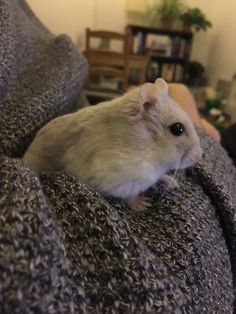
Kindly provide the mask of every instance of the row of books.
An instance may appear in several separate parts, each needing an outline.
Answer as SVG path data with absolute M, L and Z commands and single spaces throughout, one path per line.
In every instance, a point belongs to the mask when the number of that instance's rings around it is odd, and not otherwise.
M 179 64 L 167 63 L 161 64 L 154 62 L 152 62 L 149 67 L 148 75 L 148 79 L 151 81 L 154 81 L 157 77 L 161 77 L 167 81 L 170 82 L 176 81 L 174 82 L 180 82 L 183 80 L 184 74 L 184 70 L 183 66 Z
M 179 37 L 175 37 L 172 39 L 171 56 L 172 56 L 180 58 L 188 58 L 190 53 L 190 42 L 185 39 Z
M 141 32 L 135 36 L 134 43 L 134 53 L 143 53 L 147 49 L 153 49 L 156 56 L 179 58 L 188 58 L 190 53 L 191 43 L 187 40 L 183 38 L 179 37 L 170 37 L 165 35 L 147 34 L 146 36 Z

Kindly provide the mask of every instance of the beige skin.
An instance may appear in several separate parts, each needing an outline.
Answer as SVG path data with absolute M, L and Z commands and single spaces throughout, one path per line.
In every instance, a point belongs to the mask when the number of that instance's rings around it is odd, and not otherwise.
M 82 181 L 105 195 L 110 195 L 121 198 L 127 202 L 132 209 L 141 210 L 149 205 L 148 201 L 138 195 L 160 180 L 164 181 L 168 187 L 174 187 L 178 185 L 174 179 L 166 174 L 169 170 L 191 166 L 201 158 L 202 152 L 199 139 L 190 118 L 168 94 L 168 86 L 164 80 L 158 79 L 155 84 L 147 83 L 110 102 L 105 102 L 95 106 L 82 109 L 77 112 L 59 117 L 50 122 L 40 130 L 23 158 L 24 162 L 32 169 L 36 171 L 47 170 L 58 170 L 62 169 L 76 176 Z M 170 125 L 180 121 L 184 126 L 185 130 L 182 135 L 177 137 L 170 132 Z

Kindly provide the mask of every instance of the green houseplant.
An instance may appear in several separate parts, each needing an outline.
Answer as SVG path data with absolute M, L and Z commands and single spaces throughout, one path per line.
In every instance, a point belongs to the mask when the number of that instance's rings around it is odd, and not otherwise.
M 188 8 L 187 11 L 186 11 L 180 15 L 180 19 L 182 20 L 184 28 L 190 30 L 192 26 L 193 27 L 194 27 L 196 31 L 202 30 L 206 31 L 208 28 L 212 27 L 212 23 L 208 20 L 207 19 L 204 13 L 198 8 Z
M 153 25 L 157 24 L 157 21 L 160 21 L 162 27 L 167 29 L 170 28 L 173 22 L 179 19 L 180 16 L 183 8 L 183 4 L 181 0 L 158 0 L 160 1 L 155 1 L 151 9 L 153 15 L 152 24 Z

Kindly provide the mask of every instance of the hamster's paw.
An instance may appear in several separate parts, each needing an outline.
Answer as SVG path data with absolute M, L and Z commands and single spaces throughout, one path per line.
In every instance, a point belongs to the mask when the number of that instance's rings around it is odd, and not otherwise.
M 151 198 L 142 196 L 138 196 L 135 198 L 131 198 L 127 200 L 127 203 L 129 207 L 133 210 L 138 211 L 142 211 L 147 208 L 150 207 L 151 207 Z
M 179 188 L 179 185 L 177 181 L 172 177 L 168 175 L 164 175 L 158 180 L 164 183 L 166 185 L 167 189 Z

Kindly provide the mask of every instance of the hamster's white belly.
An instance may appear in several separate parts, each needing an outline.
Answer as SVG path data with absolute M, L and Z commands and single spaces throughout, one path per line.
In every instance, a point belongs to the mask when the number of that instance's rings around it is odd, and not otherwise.
M 156 183 L 163 173 L 162 173 L 155 171 L 154 172 L 147 174 L 146 178 L 134 179 L 133 181 L 130 177 L 130 180 L 125 180 L 115 184 L 112 184 L 108 181 L 103 183 L 101 192 L 117 197 L 123 198 L 124 199 L 131 198 L 136 196 L 141 192 L 145 191 Z

